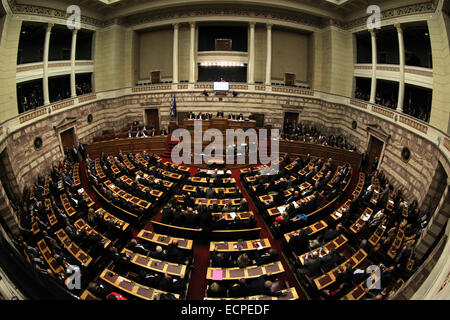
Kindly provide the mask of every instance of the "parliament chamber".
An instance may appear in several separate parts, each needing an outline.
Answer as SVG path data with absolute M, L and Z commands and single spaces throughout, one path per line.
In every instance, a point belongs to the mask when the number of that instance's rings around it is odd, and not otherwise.
M 0 53 L 1 59 L 0 120 L 0 300 L 171 300 L 217 302 L 293 300 L 449 300 L 450 294 L 449 234 L 450 116 L 449 98 L 450 78 L 450 0 L 424 0 L 379 1 L 289 0 L 271 3 L 261 0 L 206 1 L 62 0 L 47 1 L 9 0 L 0 2 Z

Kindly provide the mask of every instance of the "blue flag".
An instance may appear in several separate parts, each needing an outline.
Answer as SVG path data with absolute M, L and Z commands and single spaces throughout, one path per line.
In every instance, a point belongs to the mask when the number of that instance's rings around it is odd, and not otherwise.
M 174 94 L 171 99 L 170 106 L 170 115 L 172 118 L 176 118 L 177 113 L 176 106 L 176 99 Z

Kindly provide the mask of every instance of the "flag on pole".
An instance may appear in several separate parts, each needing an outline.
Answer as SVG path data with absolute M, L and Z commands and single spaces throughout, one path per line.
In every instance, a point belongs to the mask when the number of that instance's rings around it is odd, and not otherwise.
M 174 94 L 171 99 L 170 106 L 170 115 L 172 118 L 176 118 L 177 113 L 176 106 L 176 99 Z

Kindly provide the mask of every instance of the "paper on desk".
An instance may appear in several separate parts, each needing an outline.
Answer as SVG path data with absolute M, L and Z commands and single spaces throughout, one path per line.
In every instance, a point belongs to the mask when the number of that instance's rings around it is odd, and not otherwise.
M 299 206 L 299 204 L 295 201 L 294 200 L 293 204 L 295 208 L 298 208 Z
M 342 218 L 342 213 L 338 212 L 336 212 L 335 215 L 340 218 L 341 216 Z
M 236 214 L 235 212 L 231 212 L 229 213 L 232 219 L 235 219 L 237 215 Z
M 286 205 L 283 206 L 279 207 L 278 206 L 278 210 L 282 213 L 284 213 L 286 210 Z
M 223 278 L 223 271 L 221 270 L 213 270 L 212 275 L 212 280 L 221 281 Z
M 84 192 L 84 188 L 80 188 L 78 191 L 79 194 L 82 194 Z

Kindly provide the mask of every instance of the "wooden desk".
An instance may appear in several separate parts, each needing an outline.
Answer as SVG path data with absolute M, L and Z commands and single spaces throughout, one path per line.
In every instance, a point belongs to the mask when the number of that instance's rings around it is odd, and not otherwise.
M 404 233 L 406 224 L 401 224 L 398 229 L 397 234 L 390 248 L 387 253 L 390 258 L 395 259 L 396 256 L 398 252 L 398 249 L 400 249 L 402 243 L 404 238 L 405 232 Z
M 236 212 L 236 217 L 229 212 L 225 213 L 221 212 L 215 212 L 211 215 L 223 217 L 225 220 L 232 221 L 237 219 L 242 220 L 246 220 L 251 218 L 249 217 L 254 217 L 254 216 L 253 212 L 249 211 L 245 212 Z
M 77 187 L 81 185 L 81 183 L 79 175 L 79 164 L 78 162 L 73 165 L 73 170 L 72 175 L 73 179 L 73 184 L 76 188 Z
M 40 251 L 42 255 L 51 269 L 56 275 L 64 271 L 64 268 L 60 265 L 57 262 L 53 256 L 44 239 L 41 239 L 37 244 Z
M 166 292 L 145 286 L 134 282 L 126 278 L 121 276 L 114 272 L 106 268 L 100 275 L 100 279 L 117 288 L 129 294 L 141 299 L 150 300 L 158 300 L 160 294 L 166 294 Z M 177 300 L 180 298 L 179 294 L 174 294 Z
M 86 289 L 87 290 L 83 291 L 82 295 L 80 297 L 81 300 L 101 300 L 101 299 L 97 297 L 88 290 Z
M 286 295 L 282 296 L 271 296 L 259 295 L 243 297 L 235 298 L 219 298 L 205 297 L 204 300 L 295 300 L 299 299 L 298 293 L 294 287 L 290 287 L 292 288 L 286 289 L 280 291 Z
M 189 179 L 192 183 L 203 184 L 207 184 L 211 182 L 214 182 L 216 178 L 195 177 L 194 177 L 189 177 Z M 236 184 L 236 180 L 233 178 L 218 178 L 216 179 L 221 179 L 223 184 Z
M 355 197 L 353 198 L 358 198 L 361 193 L 362 190 L 364 186 L 365 178 L 365 174 L 362 172 L 360 172 L 359 175 L 358 182 L 355 188 L 355 189 L 352 194 Z
M 42 189 L 44 189 L 42 194 L 44 197 L 48 196 L 50 191 L 49 187 L 50 175 L 47 175 L 45 179 L 44 188 Z
M 105 186 L 115 193 L 117 195 L 126 201 L 127 201 L 144 209 L 146 209 L 150 208 L 151 204 L 152 203 L 147 201 L 136 197 L 128 193 L 116 186 L 109 180 L 108 180 L 104 182 Z
M 102 242 L 103 246 L 105 249 L 111 244 L 111 240 L 110 240 L 103 235 L 99 233 L 85 222 L 82 218 L 79 218 L 74 224 L 74 225 L 78 230 L 82 230 L 84 229 L 88 235 L 93 234 L 97 234 L 102 238 Z
M 343 300 L 359 300 L 365 296 L 369 290 L 366 286 L 366 283 L 367 279 L 366 279 L 358 285 L 347 294 L 340 299 Z M 372 272 L 372 283 L 379 281 L 380 280 L 376 277 L 376 273 Z
M 65 248 L 66 250 L 70 252 L 75 259 L 81 263 L 84 267 L 88 267 L 92 260 L 92 257 L 91 257 L 75 244 L 67 235 L 63 229 L 60 229 L 55 233 L 61 243 Z
M 369 238 L 368 241 L 371 245 L 375 247 L 378 243 L 386 230 L 386 226 L 385 226 L 382 221 L 378 226 L 376 230 L 374 232 Z
M 124 231 L 129 227 L 129 223 L 126 222 L 118 218 L 110 213 L 106 211 L 102 208 L 100 208 L 96 210 L 96 213 L 102 216 L 104 221 L 112 221 L 117 229 Z
M 190 172 L 190 168 L 186 166 L 176 165 L 169 161 L 167 161 L 163 163 L 166 167 L 171 167 L 171 168 L 179 170 L 185 172 Z
M 139 218 L 138 215 L 137 215 L 122 208 L 116 205 L 110 201 L 101 193 L 93 186 L 91 186 L 96 193 L 107 203 L 111 206 L 123 213 L 132 218 L 135 219 Z
M 321 247 L 327 252 L 324 256 L 328 255 L 333 249 L 336 250 L 343 246 L 344 244 L 348 242 L 348 239 L 342 234 L 337 237 Z M 320 249 L 320 247 L 299 256 L 298 257 L 299 260 L 302 265 L 304 265 L 306 256 L 309 254 L 313 254 L 315 252 L 319 253 Z
M 354 222 L 350 228 L 351 231 L 355 234 L 362 230 L 362 229 L 366 224 L 369 220 L 372 215 L 373 211 L 372 209 L 368 208 L 366 208 L 358 219 Z
M 328 224 L 324 221 L 326 220 L 321 220 L 309 226 L 307 226 L 299 230 L 297 230 L 287 233 L 283 235 L 287 243 L 289 243 L 290 239 L 295 235 L 299 233 L 300 231 L 309 229 L 310 230 L 309 234 L 310 236 L 315 234 L 327 228 L 328 226 Z
M 54 212 L 53 207 L 51 203 L 50 199 L 46 198 L 44 203 L 45 207 L 49 209 L 50 211 L 51 212 L 47 214 L 48 219 L 51 227 L 55 226 L 58 222 L 58 221 Z
M 77 192 L 81 195 L 84 200 L 85 202 L 86 200 L 87 205 L 89 208 L 95 205 L 95 203 L 86 192 L 84 189 L 85 188 L 80 188 Z
M 150 190 L 150 188 L 141 184 L 138 184 L 138 186 L 143 192 L 147 192 L 149 189 L 151 195 L 157 198 L 160 198 L 164 193 L 161 191 L 153 189 Z M 135 181 L 129 177 L 125 175 L 124 175 L 119 178 L 119 179 L 128 185 L 131 186 Z
M 128 256 L 133 264 L 140 266 L 147 269 L 162 273 L 167 273 L 174 276 L 180 277 L 184 277 L 186 273 L 187 267 L 186 265 L 172 263 L 151 258 L 134 252 L 125 248 L 121 251 Z
M 76 214 L 77 213 L 76 211 L 71 205 L 69 201 L 66 193 L 64 193 L 60 195 L 60 199 L 64 208 L 65 211 L 68 216 L 70 217 Z
M 97 176 L 99 179 L 103 179 L 107 177 L 106 176 L 103 171 L 99 158 L 95 159 L 94 165 Z
M 88 154 L 92 157 L 98 157 L 102 152 L 106 155 L 115 155 L 120 150 L 124 153 L 140 153 L 146 150 L 150 150 L 155 153 L 161 154 L 168 150 L 168 136 L 154 136 L 156 137 L 138 138 L 126 138 L 116 139 L 105 141 L 95 142 L 91 144 L 86 146 L 86 154 Z
M 337 273 L 341 265 L 345 269 L 347 264 L 350 263 L 351 267 L 355 268 L 367 257 L 367 253 L 362 249 L 360 249 L 352 255 L 352 256 L 339 266 L 336 267 L 330 271 L 314 279 L 314 283 L 319 291 L 325 288 L 336 281 Z
M 182 188 L 183 191 L 196 193 L 199 191 L 206 192 L 207 189 L 208 191 L 208 187 L 196 186 L 188 185 L 184 185 Z M 230 194 L 241 193 L 239 189 L 235 187 L 230 187 L 228 188 L 213 188 L 213 190 L 217 195 L 221 190 L 226 196 L 226 194 Z
M 270 249 L 271 245 L 269 239 L 265 238 L 264 239 L 248 240 L 240 242 L 236 241 L 227 241 L 213 242 L 215 241 L 210 242 L 210 251 L 227 252 L 236 252 L 247 251 L 258 250 L 260 244 L 262 249 Z
M 347 200 L 343 205 L 332 213 L 330 215 L 331 218 L 336 221 L 340 219 L 342 216 L 342 210 L 350 206 L 351 200 Z
M 286 210 L 289 205 L 288 203 L 287 205 L 283 205 L 275 208 L 271 208 L 267 210 L 269 216 L 277 216 L 281 214 Z M 306 197 L 292 202 L 293 204 L 294 202 L 298 205 L 300 205 L 305 202 L 309 202 L 312 198 L 312 195 L 310 195 Z
M 141 230 L 138 234 L 137 237 L 140 239 L 154 243 L 158 245 L 161 245 L 166 246 L 170 244 L 172 240 L 178 240 L 178 247 L 181 249 L 192 250 L 193 244 L 193 240 L 188 239 L 176 238 L 168 236 L 145 230 Z
M 356 152 L 345 150 L 341 148 L 328 146 L 324 146 L 317 144 L 305 142 L 280 139 L 279 144 L 279 148 L 280 152 L 285 152 L 292 156 L 293 155 L 298 155 L 305 156 L 309 153 L 312 157 L 327 158 L 331 157 L 335 163 L 342 164 L 349 163 L 352 167 L 356 168 L 360 167 L 361 158 L 361 154 Z
M 213 279 L 213 272 L 221 272 L 221 280 L 238 280 L 242 278 L 249 279 L 256 278 L 260 276 L 268 273 L 277 274 L 283 273 L 284 269 L 280 261 L 260 266 L 251 266 L 244 268 L 240 268 L 236 267 L 232 268 L 215 268 L 209 267 L 207 271 L 207 280 L 221 281 Z

